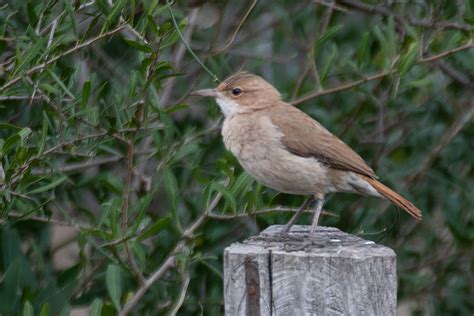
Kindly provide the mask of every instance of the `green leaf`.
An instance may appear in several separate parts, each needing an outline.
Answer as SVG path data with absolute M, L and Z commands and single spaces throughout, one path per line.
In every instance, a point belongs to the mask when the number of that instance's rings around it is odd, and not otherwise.
M 27 193 L 25 194 L 29 195 L 42 193 L 53 189 L 62 184 L 68 177 L 66 176 L 62 176 L 54 180 L 46 185 L 40 187 L 30 191 Z
M 75 36 L 78 37 L 78 33 L 75 15 L 72 5 L 72 1 L 68 0 L 64 0 L 66 11 L 70 21 L 70 26 L 72 26 L 72 29 Z
M 22 315 L 25 316 L 34 316 L 34 309 L 32 304 L 28 301 L 26 301 L 23 306 L 23 311 Z
M 315 51 L 317 52 L 323 44 L 329 40 L 337 34 L 343 27 L 343 25 L 339 25 L 341 24 L 337 25 L 336 25 L 330 28 L 321 36 L 319 38 L 316 42 L 315 45 Z
M 0 128 L 1 130 L 6 129 L 10 129 L 16 132 L 18 132 L 23 128 L 7 123 L 3 123 L 5 122 L 1 123 L 0 124 Z
M 35 10 L 32 3 L 30 2 L 28 2 L 26 6 L 27 12 L 30 22 L 31 25 L 36 25 L 37 21 L 37 16 L 35 12 Z
M 369 47 L 369 34 L 368 32 L 364 32 L 360 41 L 357 53 L 357 65 L 360 67 L 366 63 L 368 59 Z
M 134 48 L 147 53 L 153 53 L 153 49 L 147 45 L 146 44 L 131 40 L 127 39 L 124 39 L 124 40 L 127 44 L 133 48 Z
M 161 179 L 164 187 L 164 189 L 167 194 L 170 201 L 172 214 L 173 214 L 173 219 L 176 223 L 179 228 L 181 228 L 180 219 L 177 213 L 177 208 L 179 193 L 179 188 L 177 180 L 171 169 L 169 167 L 165 167 L 162 171 Z
M 147 12 L 148 15 L 155 16 L 159 15 L 165 11 L 173 2 L 171 2 L 168 4 L 161 6 L 157 5 L 159 4 L 159 0 L 153 0 L 153 1 L 149 8 Z
M 21 269 L 20 258 L 16 259 L 18 260 L 13 261 L 6 271 L 1 284 L 0 291 L 0 311 L 11 312 L 17 301 L 19 297 L 17 295 L 20 288 L 20 283 Z
M 199 145 L 197 143 L 191 142 L 179 147 L 179 148 L 173 156 L 172 160 L 170 160 L 174 163 L 176 163 L 190 155 L 196 156 L 195 154 L 198 150 L 199 149 Z
M 103 301 L 103 300 L 99 298 L 95 298 L 90 308 L 90 316 L 100 316 L 102 315 Z
M 15 145 L 20 142 L 20 136 L 16 133 L 8 138 L 3 144 L 0 149 L 0 157 L 2 157 L 8 155 Z
M 330 67 L 332 66 L 333 62 L 336 58 L 338 54 L 337 46 L 334 44 L 332 45 L 331 46 L 331 50 L 329 54 L 329 56 L 325 57 L 325 59 L 323 63 L 324 66 L 320 74 L 320 79 L 322 83 L 324 82 L 327 77 L 329 73 Z
M 183 104 L 181 103 L 170 107 L 165 110 L 167 114 L 171 114 L 182 110 L 187 109 L 190 107 L 188 104 Z
M 83 85 L 82 92 L 82 100 L 81 105 L 83 109 L 87 106 L 91 91 L 91 82 L 88 80 L 86 80 Z
M 109 10 L 109 6 L 107 2 L 107 0 L 96 0 L 96 4 L 99 9 L 100 9 L 103 14 L 107 14 Z
M 110 264 L 107 269 L 106 276 L 106 283 L 109 294 L 114 305 L 119 312 L 121 310 L 121 306 L 120 302 L 122 293 L 121 269 L 118 265 Z
M 159 28 L 156 23 L 153 17 L 154 16 L 148 15 L 146 16 L 147 20 L 147 26 L 151 32 L 152 31 L 157 37 L 160 37 Z
M 177 182 L 176 178 L 170 168 L 164 168 L 162 172 L 162 179 L 165 191 L 166 191 L 170 198 L 173 209 L 176 209 L 177 205 L 177 201 L 179 192 L 178 182 Z
M 163 48 L 170 46 L 176 43 L 180 37 L 179 33 L 178 32 L 182 33 L 185 28 L 187 24 L 187 20 L 186 18 L 182 20 L 181 21 L 178 26 L 178 29 L 176 29 L 168 35 L 164 36 L 164 38 L 162 42 L 160 47 Z M 167 32 L 163 31 L 165 28 L 163 24 L 161 30 L 160 28 L 160 33 L 163 34 L 168 34 Z
M 26 139 L 32 132 L 32 130 L 30 128 L 26 127 L 22 129 L 18 132 L 18 134 L 20 137 L 21 143 L 23 143 Z
M 111 25 L 116 22 L 115 21 L 117 17 L 118 16 L 119 16 L 126 2 L 122 0 L 119 0 L 115 2 L 111 11 L 108 15 L 106 19 L 108 25 Z
M 50 303 L 46 302 L 42 305 L 41 311 L 40 309 L 40 314 L 38 315 L 43 316 L 48 316 L 50 315 L 49 310 L 49 304 Z
M 158 220 L 148 228 L 148 229 L 138 236 L 138 241 L 142 241 L 154 235 L 155 235 L 163 229 L 163 228 L 168 227 L 171 221 L 171 217 L 168 215 Z
M 405 75 L 413 66 L 415 63 L 417 59 L 418 53 L 419 48 L 418 43 L 415 42 L 410 44 L 407 53 L 401 56 L 400 61 L 398 68 L 400 75 L 401 76 Z
M 73 99 L 75 99 L 76 98 L 73 93 L 69 90 L 60 78 L 52 71 L 48 69 L 47 70 L 47 71 L 51 76 L 67 95 Z
M 213 182 L 210 186 L 211 191 L 209 192 L 217 191 L 221 194 L 224 199 L 230 206 L 233 212 L 237 212 L 237 205 L 235 197 L 231 194 L 229 192 L 223 185 L 217 182 Z
M 242 193 L 246 190 L 251 187 L 251 186 L 255 180 L 248 174 L 246 172 L 242 172 L 237 178 L 228 192 L 233 195 L 231 196 L 236 196 L 241 193 Z

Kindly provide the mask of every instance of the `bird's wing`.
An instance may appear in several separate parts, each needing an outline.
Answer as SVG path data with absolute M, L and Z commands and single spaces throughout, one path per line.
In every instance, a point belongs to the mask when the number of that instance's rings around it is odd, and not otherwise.
M 367 176 L 371 178 L 376 178 L 374 171 L 370 168 L 360 156 L 341 140 L 327 130 L 320 124 L 302 111 L 288 104 L 284 103 L 276 106 L 266 113 L 274 124 L 279 128 L 284 135 L 282 138 L 283 143 L 289 151 L 296 155 L 304 157 L 313 157 L 335 169 L 350 171 Z

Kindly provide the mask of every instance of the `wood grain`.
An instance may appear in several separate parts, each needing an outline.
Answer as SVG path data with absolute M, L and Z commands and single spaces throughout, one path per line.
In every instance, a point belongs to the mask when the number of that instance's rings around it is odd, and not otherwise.
M 294 226 L 289 236 L 281 236 L 282 226 L 271 226 L 259 235 L 243 242 L 234 244 L 225 249 L 224 283 L 225 289 L 225 315 L 395 315 L 397 294 L 396 255 L 391 249 L 343 232 L 335 228 L 327 227 L 318 227 L 315 238 L 309 241 L 309 226 Z

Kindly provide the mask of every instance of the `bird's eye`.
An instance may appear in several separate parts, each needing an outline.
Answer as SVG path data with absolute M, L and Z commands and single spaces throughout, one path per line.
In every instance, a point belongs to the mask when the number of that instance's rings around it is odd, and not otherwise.
M 232 90 L 232 94 L 236 96 L 240 95 L 242 91 L 240 88 L 235 88 Z

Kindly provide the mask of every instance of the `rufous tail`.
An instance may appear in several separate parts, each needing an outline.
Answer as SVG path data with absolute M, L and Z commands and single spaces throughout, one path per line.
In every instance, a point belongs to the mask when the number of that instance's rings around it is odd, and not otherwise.
M 413 217 L 418 220 L 422 220 L 422 214 L 421 210 L 417 208 L 414 204 L 399 194 L 375 179 L 369 177 L 365 177 L 367 182 L 374 188 L 383 196 L 389 200 L 397 206 L 403 209 Z

